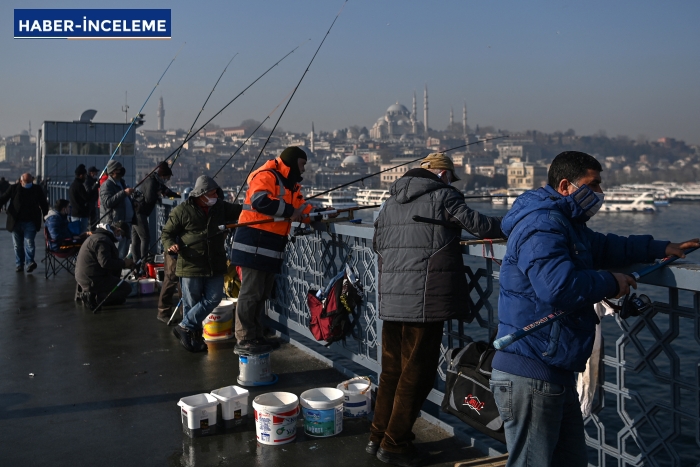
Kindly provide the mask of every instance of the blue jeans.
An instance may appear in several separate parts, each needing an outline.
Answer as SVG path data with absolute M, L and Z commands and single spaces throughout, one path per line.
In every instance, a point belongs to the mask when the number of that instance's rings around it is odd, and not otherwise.
M 80 230 L 79 234 L 86 232 L 87 232 L 89 224 L 89 217 L 79 218 L 81 217 L 75 217 L 71 216 L 69 221 L 74 222 L 79 221 L 80 223 Z
M 505 432 L 509 457 L 506 467 L 587 467 L 588 460 L 583 421 L 577 392 L 575 388 L 510 374 L 494 369 L 491 377 L 490 384 L 500 415 L 504 422 Z
M 192 331 L 197 331 L 202 329 L 202 323 L 206 316 L 214 310 L 219 304 L 223 297 L 224 275 L 218 275 L 211 277 L 181 277 L 181 288 L 183 303 L 183 319 L 179 325 Z
M 25 263 L 30 264 L 34 262 L 35 250 L 35 238 L 37 231 L 35 224 L 32 222 L 17 222 L 12 232 L 16 266 L 23 266 Z

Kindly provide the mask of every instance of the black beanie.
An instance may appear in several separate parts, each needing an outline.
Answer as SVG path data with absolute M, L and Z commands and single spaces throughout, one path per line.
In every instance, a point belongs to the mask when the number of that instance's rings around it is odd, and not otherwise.
M 157 170 L 157 175 L 161 177 L 172 176 L 172 171 L 170 167 L 168 166 L 167 162 L 163 161 L 158 165 Z
M 87 174 L 87 172 L 86 168 L 84 164 L 80 164 L 80 165 L 76 167 L 75 171 L 74 171 L 76 176 L 81 176 L 79 175 Z
M 296 146 L 292 146 L 287 148 L 281 153 L 280 158 L 287 166 L 292 167 L 296 163 L 298 159 L 302 159 L 307 160 L 307 155 L 303 150 Z

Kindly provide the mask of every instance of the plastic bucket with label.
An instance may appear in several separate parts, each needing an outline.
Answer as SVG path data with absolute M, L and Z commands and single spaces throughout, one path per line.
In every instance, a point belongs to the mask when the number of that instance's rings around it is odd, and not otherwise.
M 283 392 L 272 392 L 257 396 L 253 401 L 254 414 L 256 430 L 256 437 L 258 442 L 267 445 L 277 445 L 289 443 L 296 438 L 296 427 L 299 411 L 299 400 L 297 396 L 291 393 Z
M 357 418 L 367 416 L 371 411 L 371 381 L 366 377 L 355 377 L 340 384 L 336 387 L 344 393 L 344 417 Z
M 231 299 L 223 299 L 219 304 L 203 321 L 203 336 L 204 340 L 210 342 L 229 339 L 233 337 L 233 323 L 234 311 L 237 300 L 237 298 Z
M 303 392 L 300 397 L 304 422 L 304 431 L 307 435 L 317 437 L 327 437 L 336 435 L 342 431 L 343 423 L 343 406 L 344 394 L 341 390 L 334 388 L 315 388 Z
M 238 386 L 233 385 L 218 389 L 211 392 L 211 395 L 215 397 L 219 402 L 218 411 L 217 424 L 224 429 L 230 429 L 243 424 L 248 412 L 248 403 L 249 391 Z
M 218 400 L 210 394 L 198 394 L 180 399 L 178 405 L 181 409 L 181 417 L 183 428 L 183 432 L 192 438 L 216 434 L 217 430 L 217 410 Z
M 156 280 L 151 278 L 147 279 L 140 279 L 138 282 L 139 291 L 141 295 L 146 295 L 153 294 L 156 290 Z

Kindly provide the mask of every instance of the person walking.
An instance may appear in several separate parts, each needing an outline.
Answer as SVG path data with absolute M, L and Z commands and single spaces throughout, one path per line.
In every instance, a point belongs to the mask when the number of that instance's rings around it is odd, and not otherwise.
M 103 223 L 110 225 L 118 221 L 122 221 L 126 224 L 123 234 L 119 240 L 118 249 L 120 257 L 124 258 L 128 255 L 131 236 L 131 226 L 135 214 L 130 196 L 132 195 L 133 189 L 127 187 L 123 179 L 125 172 L 124 168 L 121 163 L 113 159 L 107 165 L 107 177 L 100 187 L 100 213 Z
M 69 187 L 70 209 L 70 222 L 79 222 L 80 228 L 80 233 L 87 232 L 89 226 L 90 206 L 91 196 L 85 185 L 87 171 L 84 164 L 80 164 L 75 170 L 75 178 Z
M 95 226 L 98 220 L 97 215 L 99 211 L 97 204 L 99 197 L 99 187 L 98 178 L 99 171 L 95 166 L 91 166 L 88 170 L 88 173 L 85 180 L 85 188 L 90 198 L 89 203 L 90 208 L 89 219 L 89 227 Z
M 37 232 L 41 227 L 42 217 L 48 213 L 48 204 L 43 190 L 37 185 L 33 184 L 33 176 L 29 173 L 25 173 L 20 178 L 20 182 L 11 186 L 5 193 L 0 196 L 0 206 L 5 205 L 8 201 L 6 230 L 12 233 L 15 256 L 16 272 L 22 272 L 26 263 L 26 272 L 31 273 L 38 267 L 34 259 L 35 253 L 35 237 Z
M 402 466 L 416 466 L 423 460 L 411 444 L 415 437 L 412 429 L 421 408 L 435 382 L 443 334 L 444 321 L 459 318 L 472 320 L 468 306 L 469 298 L 460 242 L 462 229 L 480 238 L 501 238 L 500 218 L 485 216 L 467 207 L 462 192 L 449 185 L 458 180 L 452 160 L 443 153 L 432 153 L 420 162 L 420 168 L 411 169 L 391 185 L 389 197 L 380 211 L 374 226 L 373 249 L 378 255 L 379 283 L 379 317 L 383 320 L 381 361 L 382 367 L 370 436 L 366 451 L 386 463 Z M 414 221 L 413 215 L 435 220 L 439 225 Z
M 11 186 L 9 182 L 4 178 L 6 177 L 0 177 L 0 196 L 4 194 L 10 187 Z M 5 208 L 5 205 L 0 205 L 0 211 Z
M 573 313 L 497 351 L 493 359 L 490 386 L 504 426 L 509 457 L 507 467 L 584 467 L 588 465 L 588 454 L 575 374 L 584 371 L 592 351 L 598 318 L 593 305 L 605 298 L 620 298 L 638 285 L 631 275 L 605 271 L 672 255 L 684 257 L 683 250 L 700 246 L 698 239 L 680 243 L 657 241 L 647 234 L 625 237 L 592 231 L 586 224 L 599 210 L 604 200 L 601 175 L 602 166 L 595 158 L 583 152 L 567 151 L 556 156 L 548 170 L 548 185 L 519 196 L 501 223 L 509 239 L 500 270 L 498 339 L 559 311 Z
M 308 215 L 313 207 L 304 200 L 300 185 L 308 157 L 305 151 L 298 147 L 287 147 L 276 159 L 268 161 L 248 177 L 248 187 L 240 219 L 241 223 L 273 219 L 277 222 L 238 227 L 235 233 L 231 259 L 232 264 L 241 267 L 241 287 L 236 308 L 235 334 L 237 339 L 236 352 L 258 353 L 279 343 L 265 340 L 262 321 L 265 301 L 270 297 L 276 275 L 281 269 L 292 222 L 310 222 Z
M 149 248 L 151 243 L 149 218 L 161 196 L 166 196 L 179 197 L 179 195 L 168 188 L 166 185 L 172 175 L 172 171 L 166 162 L 161 162 L 154 173 L 147 177 L 143 183 L 140 192 L 143 195 L 139 197 L 139 201 L 136 205 L 136 212 L 132 229 L 132 258 L 136 261 L 146 257 L 149 253 Z M 141 264 L 141 272 L 145 271 L 145 264 Z
M 207 315 L 219 304 L 223 297 L 224 278 L 227 268 L 225 245 L 225 237 L 217 226 L 236 222 L 241 212 L 241 205 L 223 202 L 223 192 L 212 178 L 202 174 L 197 180 L 188 200 L 173 209 L 162 231 L 161 240 L 165 252 L 178 254 L 176 273 L 181 279 L 181 287 L 183 302 L 183 319 L 172 331 L 185 349 L 191 352 L 207 351 L 207 347 L 202 335 L 202 324 Z

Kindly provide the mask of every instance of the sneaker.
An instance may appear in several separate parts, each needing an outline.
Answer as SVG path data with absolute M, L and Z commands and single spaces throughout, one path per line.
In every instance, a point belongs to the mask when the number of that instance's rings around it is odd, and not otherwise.
M 24 265 L 20 265 L 16 266 L 16 272 L 23 272 L 24 268 Z
M 191 352 L 195 352 L 194 340 L 194 336 L 191 330 L 185 328 L 178 325 L 173 328 L 173 333 L 179 340 L 182 346 L 187 350 Z
M 32 273 L 37 267 L 37 266 L 36 262 L 31 262 L 27 267 L 26 273 Z
M 196 352 L 207 351 L 208 347 L 203 337 L 203 329 L 199 329 L 193 333 L 194 337 L 193 346 Z

